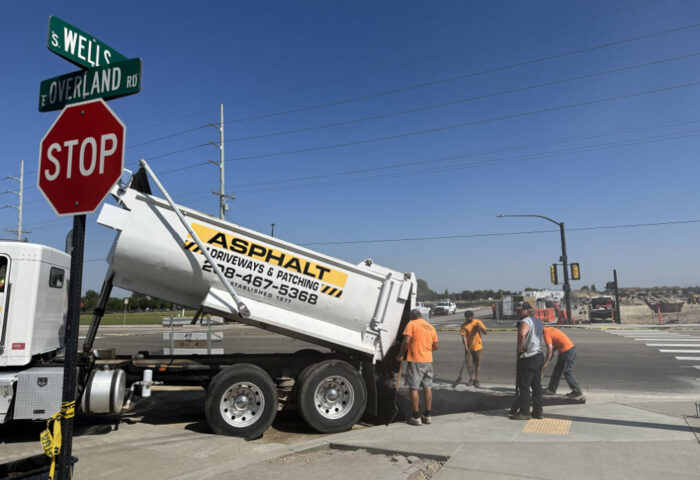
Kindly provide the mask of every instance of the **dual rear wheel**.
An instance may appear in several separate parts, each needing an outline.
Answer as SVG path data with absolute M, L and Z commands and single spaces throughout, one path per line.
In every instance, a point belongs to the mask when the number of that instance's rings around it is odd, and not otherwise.
M 237 364 L 223 370 L 214 377 L 207 389 L 205 404 L 205 412 L 208 424 L 217 434 L 242 437 L 252 439 L 260 437 L 274 421 L 278 408 L 278 396 L 276 386 L 267 372 L 254 364 Z M 302 418 L 314 429 L 323 433 L 335 433 L 350 429 L 362 417 L 367 401 L 367 391 L 365 383 L 356 368 L 343 360 L 326 360 L 307 366 L 296 380 L 296 403 Z

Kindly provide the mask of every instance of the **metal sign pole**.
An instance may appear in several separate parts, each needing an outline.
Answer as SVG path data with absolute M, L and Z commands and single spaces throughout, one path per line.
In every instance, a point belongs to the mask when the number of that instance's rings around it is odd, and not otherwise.
M 82 284 L 82 276 L 86 217 L 84 214 L 74 216 L 72 240 L 72 247 L 67 318 L 65 330 L 65 352 L 62 401 L 61 410 L 62 415 L 61 422 L 62 446 L 58 461 L 57 476 L 58 480 L 70 480 L 72 476 L 72 445 L 76 392 L 76 377 L 80 307 L 80 296 Z

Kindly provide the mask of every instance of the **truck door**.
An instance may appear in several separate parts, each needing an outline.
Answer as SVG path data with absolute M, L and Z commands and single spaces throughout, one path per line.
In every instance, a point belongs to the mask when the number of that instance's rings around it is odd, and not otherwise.
M 5 342 L 6 324 L 8 316 L 7 310 L 7 306 L 9 298 L 9 257 L 0 254 L 0 354 Z

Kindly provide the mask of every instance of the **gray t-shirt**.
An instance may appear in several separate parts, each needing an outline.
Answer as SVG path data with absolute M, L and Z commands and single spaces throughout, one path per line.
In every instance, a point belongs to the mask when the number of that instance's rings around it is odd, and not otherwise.
M 529 316 L 521 320 L 529 326 L 529 330 L 524 340 L 523 347 L 523 352 L 520 356 L 520 358 L 527 358 L 535 355 L 543 351 L 544 340 L 543 339 L 543 326 L 540 320 L 537 317 Z

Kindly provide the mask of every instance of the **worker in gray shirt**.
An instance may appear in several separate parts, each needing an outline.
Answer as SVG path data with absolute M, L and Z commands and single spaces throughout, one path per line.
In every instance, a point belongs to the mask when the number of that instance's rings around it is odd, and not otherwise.
M 516 420 L 527 420 L 531 418 L 530 411 L 531 389 L 532 391 L 532 417 L 538 419 L 543 418 L 543 405 L 541 379 L 541 374 L 545 359 L 543 351 L 544 346 L 542 322 L 536 317 L 531 315 L 531 305 L 527 302 L 523 302 L 518 311 L 520 319 L 518 323 L 516 380 L 518 391 L 519 408 L 517 412 L 513 413 L 510 418 Z

